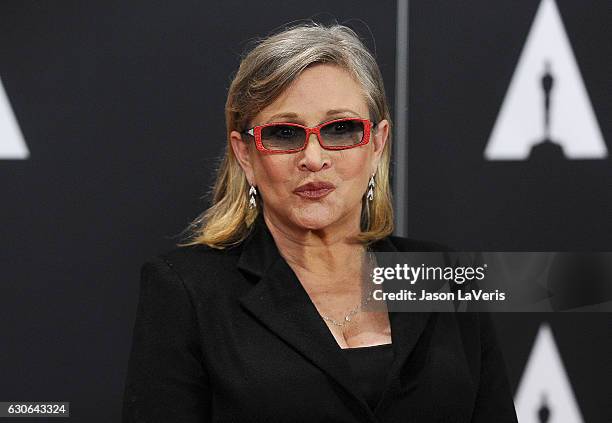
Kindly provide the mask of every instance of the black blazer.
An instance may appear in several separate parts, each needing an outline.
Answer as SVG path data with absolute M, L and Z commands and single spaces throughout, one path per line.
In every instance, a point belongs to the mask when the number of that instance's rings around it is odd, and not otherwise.
M 177 248 L 142 265 L 139 301 L 124 396 L 122 419 L 123 423 L 252 422 L 454 422 L 506 423 L 517 420 L 501 353 L 488 315 L 479 313 L 389 312 L 394 358 L 381 400 L 374 411 L 368 406 L 352 377 L 349 365 L 331 333 L 292 270 L 281 256 L 265 223 L 259 218 L 250 237 L 237 247 L 222 251 L 200 246 Z M 441 246 L 390 236 L 372 245 L 374 251 L 438 251 Z

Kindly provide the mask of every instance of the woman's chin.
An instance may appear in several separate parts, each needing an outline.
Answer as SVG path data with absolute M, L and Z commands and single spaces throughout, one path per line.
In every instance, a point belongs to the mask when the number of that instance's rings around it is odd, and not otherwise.
M 337 214 L 326 208 L 309 208 L 299 210 L 296 210 L 291 219 L 296 226 L 309 230 L 321 230 L 333 224 L 337 219 Z

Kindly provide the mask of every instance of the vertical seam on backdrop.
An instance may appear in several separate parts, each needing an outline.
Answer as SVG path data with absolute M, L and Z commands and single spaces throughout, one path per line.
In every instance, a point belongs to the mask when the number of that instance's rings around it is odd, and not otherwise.
M 407 236 L 407 164 L 408 136 L 407 132 L 408 122 L 408 47 L 409 0 L 397 0 L 396 52 L 396 81 L 395 104 L 395 121 L 394 148 L 393 155 L 395 164 L 393 178 L 395 213 L 395 234 L 399 236 Z

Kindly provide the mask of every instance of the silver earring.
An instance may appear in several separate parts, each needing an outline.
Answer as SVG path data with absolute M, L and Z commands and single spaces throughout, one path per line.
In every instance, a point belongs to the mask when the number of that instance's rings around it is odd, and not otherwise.
M 373 190 L 375 186 L 374 175 L 375 174 L 373 174 L 370 179 L 368 185 L 369 191 L 368 189 L 367 196 L 367 200 L 369 201 L 373 200 L 374 193 Z
M 258 193 L 253 185 L 250 185 L 249 196 L 249 209 L 255 208 L 256 206 L 256 204 L 255 195 Z

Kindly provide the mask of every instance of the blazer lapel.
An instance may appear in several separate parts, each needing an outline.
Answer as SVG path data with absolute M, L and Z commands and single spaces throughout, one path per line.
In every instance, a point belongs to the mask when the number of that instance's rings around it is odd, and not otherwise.
M 307 359 L 319 368 L 358 400 L 369 417 L 373 417 L 372 411 L 359 391 L 351 374 L 351 370 L 336 341 L 305 290 L 293 271 L 279 253 L 274 241 L 262 218 L 258 217 L 250 237 L 245 241 L 243 250 L 238 263 L 238 267 L 258 279 L 254 287 L 238 300 L 259 321 Z M 389 312 L 394 357 L 381 402 L 395 391 L 400 390 L 399 377 L 402 366 L 414 348 L 427 323 L 431 313 L 407 313 Z M 387 238 L 372 244 L 373 251 L 398 251 Z
M 352 395 L 360 404 L 371 420 L 374 416 L 361 394 L 351 374 L 351 370 L 335 339 L 293 271 L 279 253 L 272 237 L 262 219 L 258 219 L 251 237 L 246 241 L 244 249 L 238 263 L 239 268 L 259 278 L 255 286 L 239 299 L 240 303 L 258 320 Z
M 432 312 L 395 312 L 391 311 L 388 313 L 391 328 L 392 346 L 394 353 L 394 359 L 388 374 L 386 382 L 386 386 L 378 405 L 377 410 L 387 400 L 402 390 L 400 378 L 401 371 L 411 353 L 414 349 L 432 316 Z M 376 252 L 397 252 L 399 251 L 392 242 L 387 238 L 380 240 L 372 245 L 372 250 Z M 411 380 L 412 386 L 417 384 L 418 380 Z

